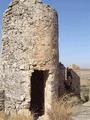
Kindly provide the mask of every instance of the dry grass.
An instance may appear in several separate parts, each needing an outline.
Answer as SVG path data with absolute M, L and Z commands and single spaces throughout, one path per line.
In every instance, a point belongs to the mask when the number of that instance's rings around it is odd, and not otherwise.
M 18 114 L 13 116 L 9 116 L 4 113 L 5 112 L 0 112 L 0 120 L 34 120 L 34 116 L 30 114 L 26 115 L 24 114 Z
M 73 106 L 71 102 L 69 101 L 68 96 L 65 96 L 63 97 L 58 100 L 53 102 L 53 106 L 51 111 L 48 112 L 49 118 L 51 120 L 71 120 L 71 116 L 73 112 Z
M 68 96 L 65 96 L 61 98 L 56 101 L 53 102 L 52 110 L 48 112 L 49 118 L 49 120 L 71 120 L 71 117 L 73 113 L 73 102 L 72 104 L 70 96 L 66 95 Z M 34 120 L 34 116 L 29 112 L 29 114 L 25 113 L 19 114 L 13 116 L 9 116 L 2 112 L 0 112 L 0 120 Z

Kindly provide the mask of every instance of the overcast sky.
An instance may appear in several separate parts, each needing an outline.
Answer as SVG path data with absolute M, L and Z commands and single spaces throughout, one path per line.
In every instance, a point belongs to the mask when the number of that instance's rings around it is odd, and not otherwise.
M 43 0 L 47 3 L 51 5 L 57 10 L 59 17 L 59 39 L 60 61 L 67 66 L 70 64 L 76 64 L 82 67 L 90 67 L 90 0 Z M 1 35 L 2 21 L 2 17 L 3 13 L 8 6 L 8 4 L 13 0 L 0 0 L 0 44 L 1 42 Z

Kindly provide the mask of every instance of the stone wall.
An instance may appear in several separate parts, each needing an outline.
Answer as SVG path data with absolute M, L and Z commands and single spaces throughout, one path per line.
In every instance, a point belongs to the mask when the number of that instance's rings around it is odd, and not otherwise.
M 0 111 L 4 111 L 5 109 L 5 91 L 4 90 L 0 90 Z
M 71 69 L 72 79 L 72 90 L 76 96 L 80 97 L 80 75 L 79 77 L 80 70 L 78 69 L 77 71 L 73 69 Z M 77 72 L 78 72 L 78 73 L 77 74 Z
M 44 73 L 48 71 L 47 79 L 45 75 L 44 76 L 45 88 L 44 103 L 45 101 L 44 107 L 45 105 L 45 112 L 46 114 L 47 110 L 51 108 L 51 104 L 54 98 L 55 99 L 58 95 L 58 89 L 59 71 L 59 67 L 58 42 L 58 19 L 57 12 L 52 8 L 48 5 L 44 4 L 41 2 L 37 1 L 33 3 L 32 1 L 26 0 L 14 0 L 10 5 L 4 14 L 3 21 L 3 31 L 2 44 L 3 42 L 2 49 L 2 55 L 1 59 L 2 69 L 1 79 L 3 82 L 3 87 L 5 90 L 5 97 L 6 95 L 5 102 L 5 111 L 8 113 L 14 113 L 19 111 L 23 109 L 30 109 L 30 105 L 32 100 L 31 95 L 31 85 L 32 87 L 31 82 L 32 76 L 35 71 L 38 71 L 38 73 Z
M 80 88 L 81 90 L 81 97 L 85 91 L 86 90 L 89 91 L 89 88 L 90 70 L 85 69 L 81 69 L 77 66 L 74 65 L 74 68 L 70 68 L 69 67 L 71 76 L 67 77 L 67 69 L 61 63 L 59 64 L 58 41 L 58 16 L 56 10 L 51 7 L 50 6 L 43 3 L 39 0 L 32 1 L 28 0 L 14 0 L 9 6 L 5 13 L 4 12 L 3 23 L 2 49 L 0 60 L 0 86 L 3 91 L 0 92 L 0 110 L 4 110 L 4 108 L 7 113 L 14 113 L 19 112 L 25 109 L 32 110 L 34 105 L 41 106 L 40 110 L 42 107 L 43 109 L 43 114 L 46 114 L 48 110 L 52 107 L 51 105 L 54 99 L 61 96 L 66 93 L 73 93 L 77 96 L 80 97 Z M 38 90 L 41 95 L 41 96 L 38 97 Z M 84 91 L 82 89 L 84 86 L 85 90 Z M 90 92 L 87 93 L 90 94 Z M 43 106 L 41 104 L 42 102 Z M 37 101 L 34 100 L 36 99 Z
M 90 69 L 83 68 L 83 69 L 77 66 L 78 65 L 73 65 L 71 66 L 70 66 L 75 72 L 79 77 L 80 79 L 80 89 L 81 99 L 85 101 L 85 99 L 90 100 Z
M 65 70 L 66 70 L 65 66 L 61 63 L 59 65 L 59 84 L 58 91 L 59 97 L 63 96 L 64 95 L 66 90 L 65 89 L 64 83 L 65 79 Z
M 69 67 L 70 73 L 71 71 L 72 78 L 68 78 L 67 80 L 67 69 L 64 65 L 60 63 L 59 66 L 60 70 L 58 71 L 60 71 L 59 82 L 59 90 L 58 94 L 59 92 L 59 97 L 65 94 L 74 93 L 74 95 L 79 97 L 80 98 L 84 101 L 85 101 L 85 102 L 90 100 L 90 69 L 86 69 L 84 68 L 82 69 L 78 66 L 74 64 L 75 65 L 70 65 Z M 71 86 L 70 84 L 71 82 Z
M 60 63 L 59 65 L 60 71 L 59 69 L 60 73 L 59 76 L 60 74 L 59 79 L 59 90 L 58 94 L 59 92 L 59 97 L 64 95 L 67 94 L 74 93 L 72 94 L 78 97 L 80 97 L 80 79 L 79 74 L 78 75 L 77 72 L 78 71 L 78 73 L 79 73 L 80 70 L 78 70 L 77 71 L 75 69 L 69 68 L 67 69 L 64 65 Z M 68 73 L 69 71 L 69 75 L 68 77 Z

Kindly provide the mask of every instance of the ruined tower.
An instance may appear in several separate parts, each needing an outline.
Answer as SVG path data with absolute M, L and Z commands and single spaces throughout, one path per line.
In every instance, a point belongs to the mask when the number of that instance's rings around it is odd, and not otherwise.
M 58 18 L 57 13 L 53 8 L 48 5 L 45 4 L 38 0 L 34 1 L 35 0 L 13 0 L 13 1 L 9 6 L 7 10 L 4 14 L 3 22 L 3 26 L 2 55 L 1 59 L 2 63 L 2 87 L 5 91 L 5 111 L 8 112 L 12 113 L 13 112 L 17 112 L 24 109 L 27 109 L 36 113 L 40 116 L 46 113 L 48 109 L 51 109 L 51 104 L 54 98 L 58 97 L 58 72 L 59 72 L 58 68 L 59 64 L 58 45 Z

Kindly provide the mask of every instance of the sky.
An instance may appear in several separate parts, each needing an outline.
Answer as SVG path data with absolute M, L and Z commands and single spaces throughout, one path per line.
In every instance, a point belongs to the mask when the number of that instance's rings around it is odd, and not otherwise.
M 46 3 L 53 6 L 57 11 L 58 12 L 59 26 L 59 57 L 60 61 L 66 66 L 69 66 L 71 64 L 76 64 L 80 66 L 85 68 L 86 67 L 90 68 L 90 0 L 42 0 Z M 1 36 L 2 32 L 2 19 L 3 13 L 6 9 L 8 6 L 8 4 L 13 0 L 0 0 L 0 44 L 2 40 Z

